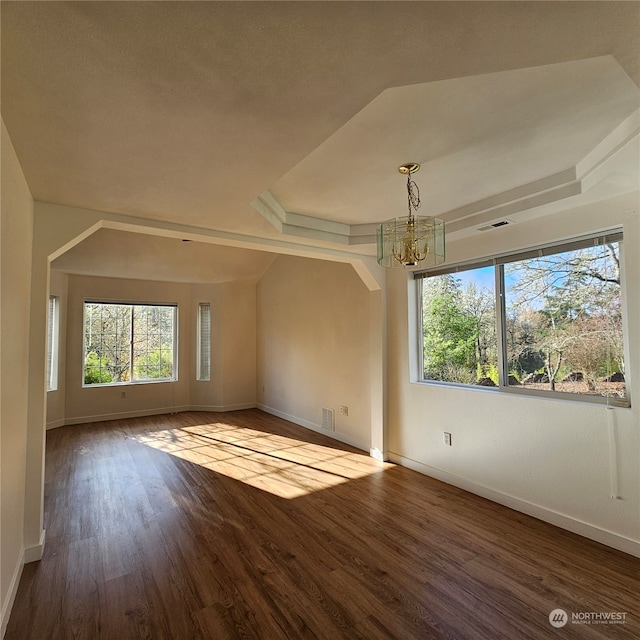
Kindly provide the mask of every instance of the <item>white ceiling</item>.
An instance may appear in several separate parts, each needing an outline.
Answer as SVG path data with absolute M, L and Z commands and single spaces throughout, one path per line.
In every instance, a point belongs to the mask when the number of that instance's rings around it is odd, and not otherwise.
M 127 279 L 133 277 L 137 279 L 170 282 L 219 284 L 231 281 L 258 281 L 275 259 L 277 254 L 159 236 L 150 236 L 110 229 L 100 229 L 85 240 L 79 243 L 52 262 L 52 268 L 66 273 Z
M 353 242 L 359 228 L 405 212 L 404 179 L 397 174 L 397 165 L 411 161 L 424 165 L 415 178 L 422 191 L 423 213 L 444 216 L 454 240 L 501 216 L 515 221 L 638 188 L 638 130 L 640 38 L 640 2 L 2 2 L 2 114 L 34 197 L 38 200 L 259 237 L 318 244 L 320 221 L 342 224 L 323 236 L 324 244 Z M 251 203 L 267 194 L 279 219 L 262 215 Z
M 639 90 L 611 56 L 400 87 L 386 90 L 269 189 L 285 210 L 352 224 L 363 224 L 407 213 L 405 178 L 396 171 L 398 166 L 411 160 L 422 164 L 421 172 L 414 177 L 423 193 L 423 214 L 443 216 L 461 207 L 546 178 L 574 167 L 639 107 Z

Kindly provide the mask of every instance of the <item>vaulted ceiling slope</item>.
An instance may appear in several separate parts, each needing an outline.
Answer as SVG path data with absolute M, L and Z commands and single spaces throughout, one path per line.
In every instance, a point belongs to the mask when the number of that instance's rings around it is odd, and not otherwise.
M 403 183 L 396 171 L 399 164 L 410 161 L 424 164 L 418 177 L 427 213 L 445 216 L 452 232 L 461 236 L 498 217 L 549 214 L 582 197 L 601 198 L 638 188 L 637 150 L 640 64 L 640 3 L 631 2 L 2 2 L 2 114 L 34 197 L 38 200 L 241 234 L 271 238 L 296 235 L 301 242 L 369 243 L 372 223 L 404 213 Z

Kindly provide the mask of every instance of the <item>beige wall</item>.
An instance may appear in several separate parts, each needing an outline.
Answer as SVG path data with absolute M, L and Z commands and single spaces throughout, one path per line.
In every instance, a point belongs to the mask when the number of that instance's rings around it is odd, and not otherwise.
M 189 408 L 189 387 L 191 378 L 190 341 L 191 307 L 189 285 L 109 278 L 69 276 L 67 323 L 65 418 L 66 424 L 183 410 Z M 178 349 L 178 381 L 120 386 L 83 387 L 83 302 L 90 298 L 108 301 L 163 303 L 174 303 L 178 305 Z
M 252 281 L 204 285 L 154 282 L 140 280 L 68 275 L 52 269 L 50 281 L 50 294 L 59 296 L 61 304 L 61 328 L 64 338 L 61 343 L 59 391 L 47 393 L 47 427 L 52 428 L 68 424 L 192 409 L 220 411 L 254 407 L 256 402 L 256 285 Z M 82 388 L 83 330 L 83 304 L 86 299 L 95 299 L 137 302 L 176 303 L 178 307 L 179 345 L 178 382 L 172 382 Z M 197 309 L 200 302 L 210 302 L 212 319 L 212 368 L 210 381 L 196 381 Z
M 2 121 L 1 130 L 1 189 L 0 202 L 1 278 L 0 287 L 1 303 L 0 432 L 0 499 L 0 602 L 2 607 L 1 636 L 4 632 L 22 568 L 24 549 L 24 530 L 28 400 L 27 389 L 29 362 L 29 328 L 32 236 L 33 228 L 33 201 L 10 139 Z
M 224 377 L 223 357 L 222 357 L 224 341 L 221 330 L 220 313 L 221 307 L 224 303 L 220 285 L 206 284 L 192 285 L 191 292 L 191 314 L 194 319 L 192 333 L 190 339 L 190 360 L 192 364 L 190 368 L 190 374 L 193 379 L 191 386 L 191 401 L 194 409 L 200 409 L 205 410 L 209 408 L 222 407 L 224 403 L 223 385 Z M 197 353 L 197 329 L 198 307 L 200 303 L 209 303 L 211 307 L 211 354 L 210 381 L 196 381 Z
M 366 450 L 371 448 L 370 309 L 370 293 L 351 266 L 323 261 L 280 255 L 263 277 L 258 286 L 258 397 L 260 406 L 271 412 L 313 429 L 321 430 L 322 408 L 333 408 L 335 412 L 336 437 Z M 342 405 L 348 406 L 349 416 L 341 415 L 338 408 Z
M 192 296 L 192 311 L 195 319 L 199 303 L 208 301 L 211 305 L 211 333 L 212 347 L 211 378 L 209 382 L 195 380 L 195 358 L 197 339 L 196 329 L 197 323 L 193 323 L 192 349 L 193 369 L 190 401 L 193 409 L 232 410 L 256 406 L 256 286 L 254 282 L 231 282 L 217 285 L 195 285 L 191 286 Z
M 628 375 L 633 408 L 608 410 L 592 404 L 527 397 L 478 389 L 472 390 L 410 382 L 410 352 L 417 348 L 408 329 L 414 323 L 408 312 L 408 293 L 412 284 L 405 272 L 389 272 L 388 301 L 389 451 L 392 459 L 466 489 L 632 553 L 640 553 L 640 250 L 640 225 L 637 193 L 526 224 L 520 224 L 485 234 L 479 247 L 478 237 L 450 244 L 449 261 L 454 262 L 501 253 L 623 225 L 625 238 L 624 265 L 629 348 Z M 612 477 L 619 482 L 620 499 L 611 499 Z M 452 432 L 453 447 L 443 445 L 443 431 Z
M 253 281 L 192 285 L 70 275 L 65 291 L 65 278 L 54 270 L 51 276 L 51 292 L 67 299 L 66 344 L 66 374 L 61 385 L 65 391 L 64 403 L 55 392 L 49 392 L 48 426 L 179 410 L 232 410 L 260 405 L 267 409 L 310 428 L 320 429 L 322 407 L 335 408 L 336 415 L 336 437 L 365 449 L 371 447 L 371 407 L 380 404 L 380 385 L 376 389 L 376 398 L 372 400 L 372 371 L 378 371 L 381 345 L 371 346 L 371 327 L 372 295 L 379 306 L 379 291 L 370 292 L 351 266 L 310 259 L 279 256 L 257 286 Z M 81 375 L 82 349 L 82 304 L 86 298 L 179 303 L 180 345 L 179 382 L 107 387 L 83 388 Z M 196 381 L 197 307 L 202 301 L 211 303 L 212 337 L 211 381 Z M 339 405 L 349 406 L 349 416 L 340 415 Z M 260 322 L 258 326 L 258 300 L 260 304 Z M 259 340 L 260 358 L 256 354 Z

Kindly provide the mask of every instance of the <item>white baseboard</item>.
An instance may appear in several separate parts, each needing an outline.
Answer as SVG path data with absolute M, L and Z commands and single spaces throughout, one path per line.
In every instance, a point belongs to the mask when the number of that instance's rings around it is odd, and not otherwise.
M 176 413 L 191 411 L 226 412 L 256 408 L 256 402 L 247 403 L 228 405 L 187 405 L 171 407 L 167 407 L 124 412 L 75 417 L 55 421 L 47 424 L 47 430 L 69 425 L 89 423 L 156 415 Z
M 18 558 L 18 559 L 12 575 L 7 596 L 2 604 L 0 628 L 0 639 L 4 637 L 17 592 L 24 565 L 24 549 Z
M 240 410 L 251 409 L 258 407 L 255 402 L 251 403 L 246 403 L 230 405 L 191 405 L 188 410 L 193 411 L 223 412 L 228 412 Z
M 640 557 L 640 542 L 601 528 L 547 508 L 495 490 L 465 478 L 390 452 L 388 460 L 490 500 L 600 543 L 636 557 Z
M 168 407 L 116 413 L 76 417 L 47 424 L 47 430 L 63 426 L 148 416 L 189 411 L 218 412 L 229 412 L 256 408 L 316 432 L 321 433 L 339 441 L 357 448 L 367 450 L 362 443 L 353 438 L 341 433 L 324 429 L 319 425 L 268 406 L 253 402 L 228 405 L 188 405 L 176 407 Z M 374 456 L 374 450 L 370 450 L 372 457 L 382 460 L 382 453 L 378 452 Z
M 64 420 L 64 425 L 71 425 L 114 420 L 174 413 L 182 412 L 190 410 L 190 406 L 175 406 L 173 407 L 166 407 L 133 411 L 93 415 L 68 418 Z
M 39 542 L 38 544 L 30 547 L 25 548 L 24 553 L 24 564 L 37 561 L 41 559 L 43 555 L 45 543 L 46 531 L 44 528 L 41 532 Z
M 271 407 L 258 403 L 257 408 L 268 413 L 276 416 L 298 425 L 327 436 L 344 443 L 366 451 L 368 447 L 363 447 L 362 443 L 344 434 L 337 432 L 328 430 L 323 428 L 319 425 L 306 420 L 286 413 Z

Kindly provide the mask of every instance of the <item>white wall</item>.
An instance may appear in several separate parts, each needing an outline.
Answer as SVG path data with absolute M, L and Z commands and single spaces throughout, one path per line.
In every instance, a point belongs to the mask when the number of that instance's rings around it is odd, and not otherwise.
M 313 429 L 321 430 L 322 408 L 335 408 L 335 437 L 366 450 L 371 447 L 370 311 L 370 293 L 352 267 L 348 265 L 288 256 L 279 256 L 258 284 L 258 405 L 266 410 Z M 339 413 L 340 404 L 348 407 L 348 417 Z
M 626 551 L 640 555 L 640 218 L 638 214 L 638 193 L 546 218 L 501 229 L 450 245 L 448 260 L 453 263 L 567 238 L 624 224 L 629 356 L 627 381 L 631 389 L 632 408 L 607 411 L 604 407 L 575 402 L 499 394 L 489 390 L 452 388 L 410 382 L 410 349 L 418 348 L 409 342 L 408 292 L 410 285 L 406 272 L 388 272 L 389 452 L 391 459 L 456 485 Z M 612 475 L 617 462 L 620 499 L 611 499 Z M 610 465 L 610 428 L 615 433 L 614 464 Z M 452 432 L 453 447 L 443 445 L 443 431 Z
M 0 337 L 1 353 L 0 380 L 1 384 L 0 403 L 0 569 L 1 637 L 4 633 L 22 568 L 24 553 L 24 533 L 28 398 L 27 389 L 29 362 L 29 331 L 31 259 L 33 224 L 33 200 L 3 121 L 1 127 L 1 185 L 0 208 L 1 273 L 0 292 L 1 298 Z

